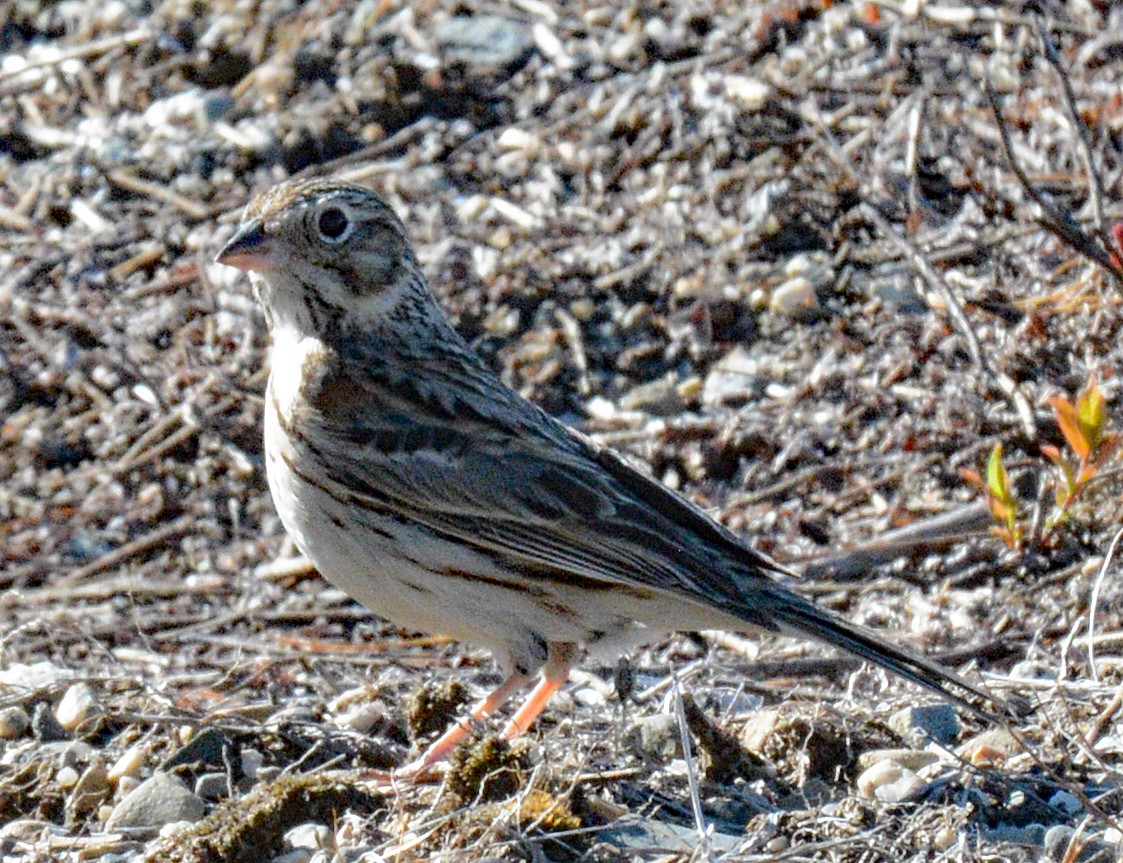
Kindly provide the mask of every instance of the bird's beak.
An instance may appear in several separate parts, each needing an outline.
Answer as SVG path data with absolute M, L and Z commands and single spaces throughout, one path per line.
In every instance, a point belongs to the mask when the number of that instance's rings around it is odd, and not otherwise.
M 278 264 L 275 255 L 271 253 L 269 238 L 265 233 L 262 223 L 255 219 L 242 225 L 215 258 L 215 262 L 247 271 L 264 272 L 277 268 Z

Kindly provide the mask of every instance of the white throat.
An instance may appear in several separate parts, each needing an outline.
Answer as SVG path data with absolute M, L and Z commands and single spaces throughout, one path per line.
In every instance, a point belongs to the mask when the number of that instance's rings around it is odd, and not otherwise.
M 276 321 L 272 333 L 272 345 L 270 353 L 271 366 L 267 397 L 274 400 L 281 415 L 286 423 L 292 420 L 294 408 L 299 397 L 306 369 L 310 369 L 309 362 L 323 353 L 324 345 L 319 339 L 302 332 L 290 322 L 282 319 Z

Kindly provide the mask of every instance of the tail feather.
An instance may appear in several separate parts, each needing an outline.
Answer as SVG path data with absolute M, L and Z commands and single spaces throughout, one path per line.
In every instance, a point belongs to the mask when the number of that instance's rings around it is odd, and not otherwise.
M 789 630 L 813 637 L 828 644 L 842 648 L 860 658 L 882 667 L 899 676 L 934 692 L 990 722 L 999 721 L 996 715 L 979 706 L 978 702 L 996 704 L 995 699 L 954 672 L 944 668 L 927 658 L 906 649 L 888 644 L 875 634 L 848 622 L 800 598 L 789 595 L 777 598 L 773 612 L 780 625 Z

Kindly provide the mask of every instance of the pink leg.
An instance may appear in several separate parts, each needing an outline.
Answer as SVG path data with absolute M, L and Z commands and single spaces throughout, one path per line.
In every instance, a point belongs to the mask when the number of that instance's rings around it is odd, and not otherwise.
M 439 738 L 416 760 L 394 771 L 393 778 L 407 780 L 419 777 L 431 768 L 445 759 L 470 733 L 473 721 L 482 721 L 504 705 L 514 693 L 525 685 L 529 679 L 525 674 L 513 673 L 474 707 L 469 716 L 458 721 Z
M 548 658 L 542 678 L 505 727 L 503 733 L 504 738 L 510 740 L 526 732 L 544 708 L 554 693 L 558 691 L 567 680 L 577 652 L 575 645 L 566 643 L 550 645 Z
M 390 773 L 368 772 L 369 778 L 378 783 L 408 782 L 419 779 L 433 767 L 445 759 L 470 733 L 473 721 L 480 721 L 491 715 L 505 704 L 517 690 L 523 687 L 529 680 L 528 675 L 513 673 L 474 707 L 469 716 L 457 722 L 426 750 L 420 758 Z M 577 655 L 577 646 L 567 643 L 555 643 L 550 645 L 547 659 L 542 678 L 505 727 L 503 733 L 504 739 L 512 739 L 524 733 L 539 715 L 553 694 L 566 682 Z

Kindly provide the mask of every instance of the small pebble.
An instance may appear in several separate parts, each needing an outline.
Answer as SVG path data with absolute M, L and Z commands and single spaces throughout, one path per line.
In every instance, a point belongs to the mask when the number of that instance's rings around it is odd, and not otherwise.
M 135 788 L 117 804 L 105 825 L 106 832 L 123 832 L 139 836 L 153 836 L 166 825 L 181 821 L 196 822 L 205 815 L 206 805 L 202 799 L 190 791 L 180 779 L 168 773 L 158 772 Z
M 252 780 L 260 780 L 259 774 L 264 764 L 264 756 L 258 751 L 254 749 L 244 749 L 241 754 L 241 761 L 243 773 L 246 777 Z
M 866 799 L 875 799 L 889 803 L 899 803 L 914 799 L 924 787 L 924 783 L 916 773 L 891 760 L 885 760 L 877 763 L 863 772 L 858 778 L 857 783 L 859 794 Z
M 773 90 L 771 86 L 760 79 L 737 75 L 729 75 L 724 78 L 723 83 L 726 95 L 735 100 L 741 102 L 749 111 L 758 110 L 764 107 L 773 94 Z
M 525 24 L 512 18 L 491 14 L 481 14 L 470 16 L 456 16 L 436 23 L 431 32 L 440 45 L 443 53 L 450 61 L 463 63 L 478 74 L 515 65 L 527 57 L 536 48 L 531 28 Z
M 864 770 L 882 761 L 893 761 L 901 766 L 914 771 L 918 771 L 931 764 L 936 763 L 939 759 L 935 753 L 922 750 L 900 749 L 882 749 L 880 750 L 871 750 L 861 753 L 858 758 L 858 766 Z
M 1082 810 L 1083 804 L 1073 795 L 1069 792 L 1062 790 L 1049 797 L 1048 804 L 1072 815 Z
M 125 797 L 141 784 L 143 780 L 137 776 L 128 775 L 120 778 L 117 784 L 117 796 L 119 800 Z
M 890 718 L 888 723 L 891 729 L 912 743 L 923 743 L 929 740 L 948 745 L 958 738 L 961 729 L 955 710 L 949 704 L 933 704 L 907 707 L 894 713 Z
M 80 682 L 72 685 L 67 689 L 55 712 L 55 718 L 62 727 L 69 731 L 74 731 L 96 715 L 100 715 L 103 711 L 92 688 L 86 683 Z
M 1056 679 L 1056 669 L 1051 665 L 1041 662 L 1030 660 L 1025 660 L 1014 665 L 1009 672 L 1010 678 L 1017 680 L 1051 681 Z
M 374 728 L 386 722 L 388 717 L 384 706 L 376 702 L 370 702 L 363 704 L 358 704 L 336 715 L 336 723 L 341 727 L 348 728 L 363 734 L 367 734 Z
M 822 312 L 812 281 L 804 276 L 800 275 L 787 280 L 773 290 L 769 306 L 772 313 L 799 321 L 816 320 Z
M 31 718 L 24 709 L 18 706 L 13 706 L 0 710 L 0 739 L 16 739 L 27 733 L 31 725 Z
M 79 775 L 76 769 L 70 766 L 64 766 L 56 773 L 56 784 L 63 789 L 69 789 L 74 787 L 77 783 L 79 779 Z
M 335 846 L 334 835 L 328 827 L 319 823 L 309 822 L 292 828 L 285 833 L 285 840 L 289 846 L 295 849 L 304 848 L 314 850 L 326 849 L 334 850 Z
M 111 784 L 117 784 L 123 777 L 136 775 L 144 764 L 145 754 L 144 749 L 140 743 L 135 743 L 126 750 L 109 769 L 107 774 L 108 780 Z
M 193 792 L 199 797 L 205 800 L 214 801 L 225 797 L 229 794 L 230 788 L 229 778 L 225 773 L 214 772 L 201 774 L 196 780 Z
M 992 765 L 1001 763 L 1011 756 L 1021 751 L 1021 747 L 1010 733 L 1004 729 L 996 728 L 984 731 L 960 744 L 955 750 L 958 755 L 973 764 L 978 765 Z
M 301 848 L 288 852 L 284 853 L 273 858 L 269 863 L 312 863 L 315 853 L 308 849 Z

